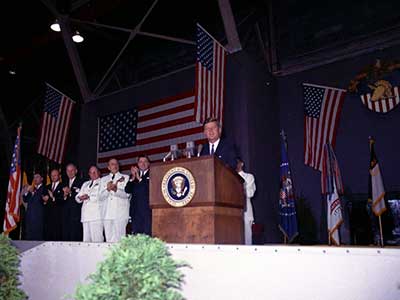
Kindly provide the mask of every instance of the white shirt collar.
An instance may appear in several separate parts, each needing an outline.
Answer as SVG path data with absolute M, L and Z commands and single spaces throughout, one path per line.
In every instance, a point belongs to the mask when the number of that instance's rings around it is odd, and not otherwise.
M 141 176 L 143 176 L 147 173 L 149 169 L 145 169 L 147 170 L 139 170 L 141 174 Z
M 209 149 L 211 153 L 211 150 L 213 144 L 214 146 L 214 152 L 215 152 L 219 144 L 220 140 L 219 138 L 218 140 L 213 143 L 209 143 Z
M 73 184 L 76 177 L 76 176 L 73 178 L 69 178 L 69 186 L 71 186 Z
M 118 177 L 119 179 L 120 176 L 117 176 L 121 173 L 119 171 L 115 173 L 115 175 L 114 179 L 116 179 Z M 114 174 L 110 172 L 109 176 L 110 176 L 111 179 Z

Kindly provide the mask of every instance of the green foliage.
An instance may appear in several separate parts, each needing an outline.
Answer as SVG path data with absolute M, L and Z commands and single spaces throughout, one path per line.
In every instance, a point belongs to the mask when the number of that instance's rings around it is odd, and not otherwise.
M 27 299 L 25 292 L 20 289 L 19 286 L 20 284 L 18 274 L 19 276 L 19 267 L 20 261 L 17 249 L 11 245 L 10 240 L 6 235 L 0 234 L 0 299 L 14 300 Z
M 127 236 L 113 247 L 104 261 L 97 266 L 97 271 L 89 276 L 89 283 L 86 285 L 79 285 L 73 299 L 80 300 L 169 300 L 178 300 L 183 298 L 179 291 L 183 282 L 183 275 L 177 268 L 188 267 L 187 263 L 174 261 L 165 245 L 161 240 L 143 235 Z

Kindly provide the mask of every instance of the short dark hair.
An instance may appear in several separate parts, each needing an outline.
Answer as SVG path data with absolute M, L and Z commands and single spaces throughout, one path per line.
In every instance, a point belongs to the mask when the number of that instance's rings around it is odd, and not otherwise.
M 205 125 L 209 123 L 216 122 L 218 127 L 220 128 L 221 126 L 219 119 L 218 119 L 214 117 L 210 117 L 206 119 L 203 123 L 203 130 L 205 126 Z
M 91 165 L 88 170 L 92 169 L 90 168 L 95 168 L 97 171 L 101 173 L 101 172 L 98 166 L 96 165 Z
M 43 175 L 46 173 L 38 171 L 37 171 L 35 172 L 34 172 L 33 176 L 38 175 L 43 179 L 44 179 L 47 177 Z
M 140 158 L 145 158 L 149 161 L 147 162 L 151 162 L 148 156 L 149 155 L 147 155 L 143 153 L 141 155 L 140 153 L 137 157 L 137 162 L 138 162 Z
M 67 164 L 66 167 L 67 168 L 70 166 L 72 166 L 76 169 L 78 169 L 76 164 L 75 164 L 71 162 Z

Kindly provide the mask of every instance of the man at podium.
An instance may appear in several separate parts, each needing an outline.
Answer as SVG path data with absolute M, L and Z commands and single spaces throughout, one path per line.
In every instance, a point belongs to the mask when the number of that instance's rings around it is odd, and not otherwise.
M 236 161 L 237 155 L 235 147 L 231 142 L 225 139 L 221 138 L 222 129 L 219 120 L 211 117 L 206 119 L 203 124 L 203 130 L 208 142 L 204 144 L 201 150 L 200 154 L 201 156 L 208 155 L 216 155 L 220 159 L 227 165 L 234 170 L 236 169 Z

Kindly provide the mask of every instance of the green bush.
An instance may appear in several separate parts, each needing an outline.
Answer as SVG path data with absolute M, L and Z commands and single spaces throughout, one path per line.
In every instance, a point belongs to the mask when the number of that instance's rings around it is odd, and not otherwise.
M 175 300 L 184 299 L 179 290 L 183 282 L 183 275 L 178 268 L 187 267 L 187 263 L 174 261 L 165 245 L 161 240 L 143 235 L 127 236 L 113 247 L 106 257 L 105 261 L 101 262 L 97 267 L 97 271 L 89 276 L 89 283 L 86 285 L 79 285 L 74 296 L 76 300 L 167 300 Z
M 19 288 L 20 283 L 19 280 L 19 267 L 20 261 L 17 249 L 11 245 L 10 240 L 6 235 L 0 234 L 0 299 L 14 300 L 27 299 L 26 293 Z

